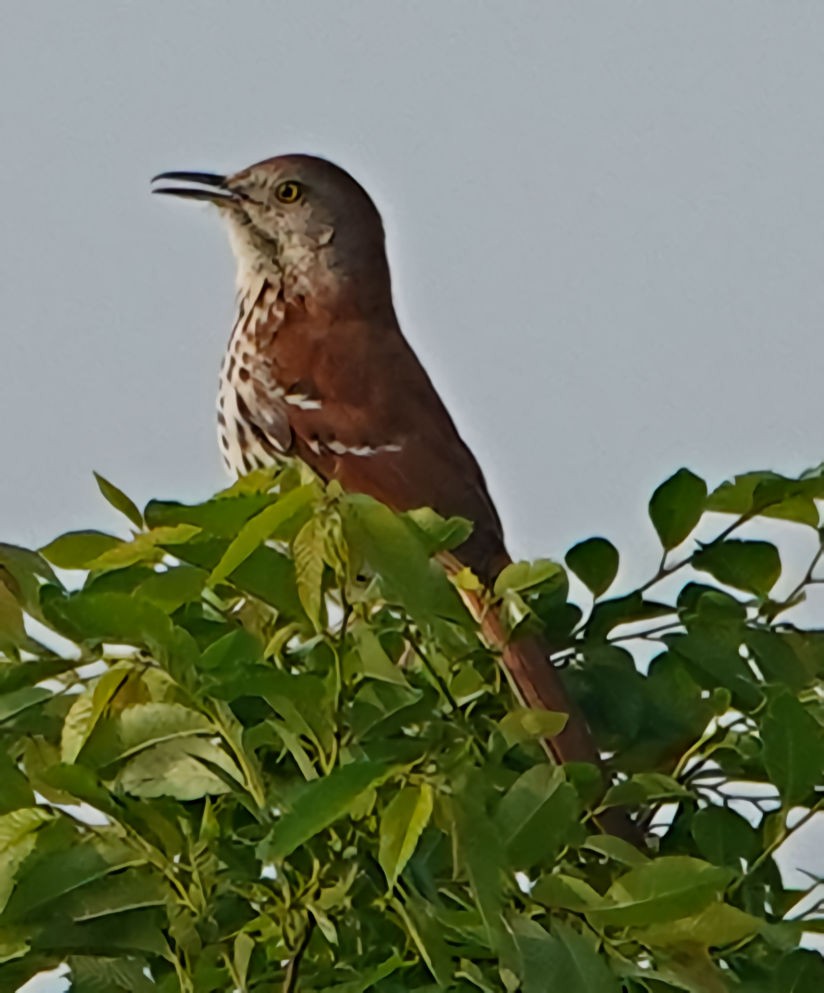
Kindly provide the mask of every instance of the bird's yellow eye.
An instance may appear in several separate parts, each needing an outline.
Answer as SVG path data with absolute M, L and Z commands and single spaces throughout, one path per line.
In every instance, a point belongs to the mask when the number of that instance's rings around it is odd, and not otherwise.
M 276 198 L 281 202 L 287 204 L 295 203 L 303 195 L 303 185 L 296 181 L 286 181 L 279 184 L 275 191 Z

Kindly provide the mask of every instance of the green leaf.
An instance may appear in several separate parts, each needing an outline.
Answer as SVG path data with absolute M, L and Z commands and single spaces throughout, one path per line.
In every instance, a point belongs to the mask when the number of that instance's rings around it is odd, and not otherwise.
M 563 713 L 528 707 L 515 707 L 498 722 L 498 728 L 508 747 L 528 741 L 553 737 L 562 731 L 568 722 L 569 716 Z
M 318 488 L 315 483 L 303 485 L 279 498 L 276 503 L 269 505 L 243 525 L 238 535 L 230 544 L 209 577 L 209 585 L 213 586 L 223 581 L 248 559 L 251 554 L 268 540 L 281 534 L 283 529 L 298 520 L 303 520 L 318 497 Z
M 726 807 L 706 807 L 696 812 L 692 818 L 690 830 L 701 854 L 715 864 L 729 866 L 740 872 L 742 859 L 752 863 L 760 848 L 758 832 L 740 815 Z
M 619 625 L 651 620 L 674 615 L 674 608 L 669 605 L 644 599 L 640 593 L 636 591 L 628 595 L 599 601 L 595 604 L 587 624 L 587 636 L 594 638 L 605 638 L 610 631 Z
M 17 763 L 4 751 L 0 750 L 0 814 L 6 814 L 21 808 L 32 807 L 34 803 L 34 793 L 26 777 L 18 767 Z
M 86 569 L 102 554 L 123 544 L 122 540 L 99 531 L 89 530 L 70 532 L 62 535 L 40 549 L 40 553 L 53 565 L 66 569 Z
M 262 658 L 263 647 L 259 639 L 246 629 L 236 629 L 213 642 L 202 653 L 200 664 L 202 671 L 226 676 L 230 679 L 245 667 L 257 662 Z
M 617 863 L 634 867 L 644 865 L 650 861 L 649 857 L 634 846 L 621 838 L 611 835 L 595 835 L 587 838 L 581 847 L 604 855 Z
M 566 909 L 579 912 L 601 905 L 603 901 L 600 894 L 582 879 L 562 873 L 552 873 L 554 874 L 541 876 L 530 892 L 530 897 L 537 902 L 552 909 Z
M 0 652 L 6 646 L 21 646 L 26 640 L 26 633 L 24 624 L 22 608 L 4 581 L 2 572 L 0 568 Z
M 767 542 L 729 539 L 724 541 L 711 544 L 703 548 L 693 556 L 692 564 L 696 569 L 710 573 L 721 583 L 762 596 L 767 596 L 781 573 L 781 563 L 778 551 L 774 545 Z
M 52 698 L 52 692 L 44 687 L 34 686 L 36 687 L 25 687 L 0 696 L 0 724 L 7 721 L 30 708 L 35 707 Z
M 73 955 L 69 961 L 72 984 L 70 993 L 156 993 L 157 987 L 145 974 L 146 963 L 143 959 L 109 958 L 97 956 L 83 956 Z
M 200 533 L 198 528 L 187 523 L 172 527 L 158 528 L 136 535 L 131 541 L 122 543 L 105 551 L 88 563 L 88 567 L 96 571 L 120 569 L 139 563 L 153 563 L 162 561 L 168 546 L 184 545 Z
M 434 554 L 440 551 L 447 551 L 456 548 L 468 539 L 472 532 L 473 526 L 471 522 L 461 517 L 444 518 L 429 508 L 418 508 L 407 512 L 402 516 L 409 520 L 420 533 L 430 555 Z
M 607 891 L 604 907 L 587 912 L 595 926 L 638 926 L 674 920 L 696 914 L 718 898 L 732 877 L 731 871 L 687 856 L 662 856 L 633 869 L 615 881 Z
M 182 565 L 168 568 L 164 571 L 155 573 L 139 584 L 135 590 L 135 595 L 151 601 L 166 613 L 172 613 L 187 603 L 199 601 L 206 581 L 207 575 L 204 570 L 188 565 Z
M 107 919 L 76 924 L 62 922 L 40 930 L 32 941 L 32 948 L 36 951 L 50 950 L 62 955 L 74 951 L 85 951 L 91 948 L 111 958 L 122 952 L 132 953 L 145 953 L 165 958 L 170 954 L 162 929 L 163 919 L 158 911 L 151 909 L 126 912 L 117 916 L 116 922 Z
M 619 564 L 619 553 L 613 544 L 606 539 L 599 537 L 593 537 L 575 545 L 566 553 L 565 562 L 569 569 L 579 578 L 595 597 L 603 595 L 611 585 L 617 575 Z
M 103 497 L 117 510 L 139 529 L 143 527 L 143 516 L 130 498 L 117 487 L 95 471 L 94 478 Z
M 235 763 L 226 752 L 211 742 L 192 737 L 177 740 L 165 741 L 141 751 L 122 768 L 117 777 L 118 787 L 131 795 L 147 799 L 168 796 L 183 801 L 199 800 L 208 795 L 218 795 L 230 792 L 234 788 L 242 788 L 243 776 Z
M 735 907 L 722 903 L 712 903 L 699 913 L 678 920 L 660 924 L 654 924 L 634 932 L 633 936 L 648 946 L 667 948 L 689 945 L 718 948 L 738 943 L 756 934 L 765 925 L 762 920 Z
M 366 969 L 359 978 L 329 987 L 326 993 L 367 993 L 375 988 L 378 982 L 402 968 L 404 964 L 403 959 L 395 952 L 389 958 L 370 969 Z
M 40 600 L 39 596 L 41 585 L 46 583 L 63 588 L 51 567 L 41 555 L 28 549 L 0 542 L 0 580 L 8 589 L 25 610 L 34 617 L 40 618 Z
M 83 842 L 64 849 L 47 852 L 27 865 L 26 871 L 22 874 L 6 911 L 12 920 L 22 920 L 50 906 L 60 898 L 112 873 L 133 865 L 141 864 L 144 859 L 119 844 L 102 848 L 88 842 Z
M 821 778 L 821 770 L 824 763 L 824 730 L 795 697 L 782 691 L 772 701 L 761 726 L 765 765 L 771 780 L 777 787 L 786 806 L 790 807 L 808 799 Z
M 350 548 L 355 549 L 380 579 L 383 593 L 389 601 L 403 606 L 422 627 L 429 629 L 443 618 L 465 621 L 466 613 L 442 570 L 435 568 L 411 524 L 378 502 L 362 494 L 347 494 L 341 501 L 344 529 Z
M 577 795 L 572 786 L 565 782 L 563 768 L 543 764 L 532 767 L 522 774 L 501 800 L 495 813 L 495 825 L 513 868 L 524 868 L 551 860 L 567 839 L 573 826 L 577 826 L 579 807 Z
M 504 967 L 521 981 L 518 987 L 524 993 L 545 993 L 556 990 L 565 993 L 620 993 L 620 985 L 598 953 L 595 944 L 568 925 L 553 921 L 553 934 L 549 933 L 536 922 L 523 916 L 517 916 L 509 922 L 509 934 L 511 949 L 503 960 Z
M 636 806 L 644 803 L 689 798 L 694 797 L 693 793 L 665 774 L 652 772 L 648 773 L 636 773 L 628 779 L 609 788 L 602 801 L 604 806 Z
M 58 595 L 44 596 L 42 608 L 47 618 L 59 631 L 76 640 L 103 643 L 127 644 L 147 648 L 161 665 L 168 666 L 172 663 L 183 670 L 193 667 L 198 653 L 191 636 L 171 622 L 165 613 L 151 603 L 118 593 L 97 593 L 83 591 L 66 596 Z
M 562 567 L 557 563 L 548 559 L 538 559 L 534 561 L 522 561 L 510 563 L 500 572 L 495 581 L 494 592 L 497 597 L 509 592 L 519 592 L 539 586 L 553 579 L 563 573 Z
M 382 813 L 380 824 L 380 843 L 378 859 L 387 879 L 388 886 L 392 888 L 414 852 L 423 831 L 430 819 L 433 808 L 433 795 L 431 786 L 425 782 L 417 786 L 405 787 L 396 794 Z
M 155 744 L 196 734 L 217 734 L 216 728 L 203 714 L 176 703 L 152 702 L 131 705 L 120 711 L 113 723 L 119 748 L 117 754 L 108 757 L 109 762 L 119 760 Z
M 482 919 L 490 947 L 495 948 L 499 946 L 502 936 L 503 884 L 504 873 L 508 870 L 502 839 L 499 832 L 492 824 L 481 801 L 483 787 L 480 780 L 472 775 L 453 799 L 452 809 L 455 838 L 463 867 L 468 876 L 475 902 Z
M 795 480 L 789 479 L 774 472 L 762 471 L 743 474 L 721 484 L 708 498 L 706 510 L 750 516 L 761 515 L 805 524 L 817 529 L 819 517 L 814 501 L 824 496 L 824 478 L 818 469 Z
M 309 519 L 302 527 L 293 540 L 292 547 L 298 594 L 307 616 L 318 631 L 321 626 L 321 613 L 323 601 L 323 576 L 325 564 L 325 548 L 327 536 L 326 521 L 316 516 Z
M 144 513 L 147 525 L 151 528 L 172 527 L 183 524 L 192 525 L 212 535 L 228 538 L 234 538 L 246 522 L 278 499 L 277 494 L 257 493 L 238 496 L 220 496 L 200 504 L 191 505 L 153 500 L 146 507 Z
M 45 823 L 53 818 L 53 814 L 42 807 L 26 807 L 0 816 L 0 912 L 5 907 L 14 886 L 17 871 L 33 850 L 37 841 L 36 832 Z
M 811 950 L 799 949 L 786 956 L 780 964 L 776 976 L 776 989 L 784 993 L 819 993 L 824 983 L 824 962 L 820 953 Z
M 383 648 L 378 637 L 366 623 L 356 622 L 350 629 L 357 650 L 355 654 L 355 664 L 359 672 L 369 678 L 391 683 L 408 688 L 408 683 L 400 667 L 393 663 Z
M 88 739 L 114 696 L 123 686 L 129 678 L 129 669 L 113 668 L 103 674 L 93 688 L 76 697 L 64 721 L 61 736 L 61 761 L 70 764 L 76 760 Z
M 673 549 L 686 539 L 698 523 L 704 511 L 707 497 L 707 489 L 705 481 L 687 469 L 681 468 L 654 491 L 649 503 L 649 514 L 662 545 L 666 551 Z
M 285 858 L 301 846 L 347 813 L 363 794 L 387 776 L 390 770 L 385 764 L 377 762 L 356 762 L 336 769 L 327 776 L 309 783 L 299 792 L 290 808 L 276 824 L 266 847 L 268 857 L 275 859 Z

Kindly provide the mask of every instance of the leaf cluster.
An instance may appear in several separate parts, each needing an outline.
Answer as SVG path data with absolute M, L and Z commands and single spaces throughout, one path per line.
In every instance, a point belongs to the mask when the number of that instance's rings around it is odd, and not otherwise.
M 477 585 L 466 572 L 449 579 L 433 558 L 461 543 L 469 526 L 425 511 L 399 516 L 372 500 L 323 485 L 297 465 L 254 474 L 197 506 L 153 500 L 142 512 L 110 482 L 97 478 L 102 494 L 132 525 L 128 539 L 93 530 L 62 535 L 38 551 L 0 544 L 0 988 L 13 990 L 37 972 L 66 961 L 74 993 L 210 993 L 214 991 L 495 991 L 617 993 L 814 991 L 822 988 L 822 959 L 798 947 L 802 933 L 823 929 L 812 893 L 785 887 L 773 857 L 786 838 L 821 807 L 823 631 L 798 628 L 786 619 L 815 582 L 822 549 L 816 500 L 824 499 L 824 474 L 818 469 L 791 480 L 769 472 L 740 476 L 708 495 L 705 482 L 683 469 L 656 490 L 648 510 L 663 549 L 660 569 L 637 589 L 609 597 L 620 567 L 618 549 L 601 537 L 571 548 L 565 563 L 593 594 L 587 611 L 570 601 L 568 574 L 557 562 L 519 563 L 505 569 L 488 598 L 514 629 L 539 628 L 608 760 L 608 783 L 593 765 L 551 766 L 541 743 L 565 718 L 516 706 L 494 651 L 483 644 L 459 594 Z M 817 545 L 808 570 L 787 596 L 772 595 L 783 564 L 777 545 L 737 535 L 743 525 L 767 515 L 809 530 Z M 649 835 L 644 850 L 595 830 L 598 813 L 621 805 Z M 654 588 L 682 569 L 686 580 L 675 598 L 653 597 Z M 704 544 L 690 537 L 719 513 L 726 527 Z M 639 643 L 656 654 L 643 672 L 633 656 Z

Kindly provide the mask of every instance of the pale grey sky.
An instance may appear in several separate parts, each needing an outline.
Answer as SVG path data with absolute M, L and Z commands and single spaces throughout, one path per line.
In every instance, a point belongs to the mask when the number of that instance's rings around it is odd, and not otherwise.
M 149 176 L 164 169 L 232 170 L 277 153 L 305 150 L 335 159 L 365 183 L 385 215 L 401 321 L 486 471 L 516 554 L 560 556 L 572 542 L 596 532 L 611 538 L 642 567 L 656 555 L 644 508 L 653 486 L 683 463 L 717 483 L 724 475 L 757 467 L 798 470 L 823 458 L 821 382 L 824 354 L 824 4 L 817 0 L 497 0 L 427 0 L 407 5 L 384 0 L 107 2 L 6 4 L 0 19 L 0 178 L 4 195 L 0 247 L 0 454 L 0 538 L 35 545 L 68 528 L 115 524 L 96 492 L 90 471 L 102 472 L 135 497 L 199 498 L 224 484 L 214 437 L 214 395 L 219 362 L 231 321 L 233 272 L 224 233 L 211 210 L 149 197 Z

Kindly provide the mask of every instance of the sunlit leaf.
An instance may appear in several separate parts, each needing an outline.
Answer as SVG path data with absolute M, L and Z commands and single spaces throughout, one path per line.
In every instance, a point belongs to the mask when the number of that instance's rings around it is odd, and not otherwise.
M 325 549 L 327 530 L 325 521 L 318 517 L 313 517 L 304 524 L 295 537 L 292 544 L 298 594 L 307 616 L 312 622 L 316 629 L 320 628 L 323 597 L 323 575 L 325 563 Z
M 214 585 L 224 580 L 238 568 L 260 546 L 272 537 L 282 536 L 282 529 L 286 526 L 306 519 L 311 505 L 317 498 L 317 485 L 306 484 L 280 498 L 277 502 L 266 507 L 244 524 L 211 573 L 209 580 L 210 585 Z
M 392 888 L 414 852 L 421 834 L 431 817 L 433 806 L 433 796 L 431 786 L 425 783 L 415 787 L 406 787 L 399 791 L 385 809 L 381 819 L 380 832 L 379 861 L 386 877 L 388 886 Z
M 698 913 L 717 898 L 731 879 L 730 871 L 687 856 L 669 856 L 659 858 L 632 869 L 614 882 L 606 893 L 604 907 L 587 912 L 595 925 L 602 926 L 644 925 L 682 918 Z
M 80 569 L 87 568 L 102 554 L 123 544 L 122 539 L 97 531 L 72 531 L 62 535 L 40 549 L 41 555 L 53 565 L 66 569 Z

